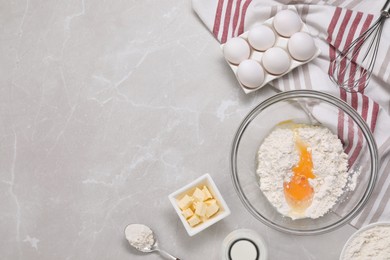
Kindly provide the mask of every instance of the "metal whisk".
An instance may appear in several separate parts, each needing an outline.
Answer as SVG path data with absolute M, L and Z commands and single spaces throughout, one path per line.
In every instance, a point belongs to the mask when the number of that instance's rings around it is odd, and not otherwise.
M 331 61 L 330 72 L 330 78 L 335 84 L 349 92 L 354 92 L 363 90 L 368 84 L 374 67 L 378 52 L 381 35 L 384 23 L 387 18 L 390 17 L 390 0 L 387 0 L 381 11 L 380 17 L 376 20 L 374 24 L 370 27 L 342 51 L 337 55 L 335 59 Z M 357 61 L 357 57 L 362 47 L 367 48 L 359 65 Z

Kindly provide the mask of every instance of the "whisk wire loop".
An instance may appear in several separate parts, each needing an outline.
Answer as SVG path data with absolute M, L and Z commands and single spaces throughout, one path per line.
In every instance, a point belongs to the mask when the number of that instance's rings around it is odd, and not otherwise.
M 330 78 L 334 83 L 348 92 L 356 92 L 363 91 L 367 86 L 372 74 L 377 57 L 380 43 L 381 36 L 385 19 L 390 18 L 390 0 L 388 0 L 381 12 L 380 16 L 370 27 L 338 53 L 336 57 L 331 61 L 329 74 Z M 334 47 L 337 49 L 338 45 Z M 360 57 L 358 61 L 358 56 Z

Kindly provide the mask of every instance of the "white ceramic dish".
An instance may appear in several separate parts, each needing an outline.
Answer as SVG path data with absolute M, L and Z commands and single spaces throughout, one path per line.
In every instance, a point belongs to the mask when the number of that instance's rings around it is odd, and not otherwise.
M 277 75 L 269 74 L 264 68 L 264 73 L 265 75 L 263 83 L 259 87 L 255 88 L 249 88 L 244 86 L 237 77 L 238 64 L 233 64 L 226 60 L 230 67 L 234 73 L 243 91 L 247 94 L 255 91 L 261 88 L 274 79 L 279 78 L 296 68 L 311 61 L 320 55 L 321 51 L 317 46 L 316 51 L 314 55 L 309 59 L 305 61 L 301 61 L 293 59 L 290 54 L 291 63 L 289 69 L 285 72 L 281 74 Z M 279 35 L 273 27 L 273 23 L 274 17 L 271 18 L 262 23 L 262 24 L 267 26 L 271 28 L 274 32 L 276 39 L 275 43 L 272 47 L 280 47 L 288 53 L 288 42 L 291 37 L 284 37 Z M 262 64 L 262 58 L 265 51 L 258 51 L 251 47 L 251 53 L 248 59 L 252 59 Z M 248 39 L 249 30 L 237 36 L 247 41 Z M 302 26 L 300 32 L 304 32 L 310 34 L 310 33 L 306 25 L 302 22 Z M 221 44 L 221 49 L 223 50 L 225 44 Z
M 347 260 L 343 258 L 346 252 L 348 247 L 352 242 L 355 239 L 361 234 L 375 227 L 382 226 L 386 226 L 384 227 L 390 228 L 390 222 L 376 222 L 378 223 L 374 223 L 368 224 L 368 225 L 361 228 L 357 231 L 351 235 L 351 236 L 347 241 L 344 246 L 340 255 L 339 260 Z
M 209 174 L 204 174 L 195 180 L 176 191 L 170 194 L 168 197 L 171 203 L 189 235 L 192 236 L 230 215 L 231 212 L 218 189 L 216 185 Z M 211 194 L 217 201 L 220 207 L 219 211 L 214 215 L 204 222 L 197 225 L 193 227 L 190 226 L 186 219 L 182 214 L 182 212 L 178 205 L 178 200 L 182 198 L 186 194 L 192 194 L 196 187 L 203 186 L 203 184 L 207 186 Z

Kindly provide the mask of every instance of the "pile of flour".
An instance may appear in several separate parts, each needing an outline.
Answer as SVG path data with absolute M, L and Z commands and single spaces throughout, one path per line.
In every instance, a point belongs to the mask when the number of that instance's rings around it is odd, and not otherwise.
M 342 259 L 349 260 L 355 260 L 362 259 L 360 260 L 369 259 L 390 259 L 390 225 L 378 225 L 368 229 L 359 234 L 350 241 L 346 247 L 343 254 Z
M 125 230 L 125 234 L 126 238 L 130 244 L 134 247 L 138 249 L 152 248 L 152 247 L 155 242 L 155 240 L 153 232 L 150 228 L 144 225 L 140 224 L 132 224 L 127 226 Z
M 348 159 L 346 154 L 344 153 L 341 141 L 328 129 L 324 127 L 307 125 L 300 125 L 296 127 L 281 127 L 275 128 L 263 142 L 258 151 L 258 162 L 257 173 L 259 177 L 260 188 L 269 201 L 280 213 L 293 219 L 304 218 L 319 218 L 329 211 L 336 203 L 347 187 L 348 179 Z M 299 153 L 296 147 L 296 137 L 305 143 L 312 155 L 314 179 L 309 179 L 310 184 L 314 190 L 314 194 L 311 205 L 303 212 L 297 212 L 290 208 L 285 199 L 283 183 L 288 182 L 293 174 L 292 169 L 299 161 Z

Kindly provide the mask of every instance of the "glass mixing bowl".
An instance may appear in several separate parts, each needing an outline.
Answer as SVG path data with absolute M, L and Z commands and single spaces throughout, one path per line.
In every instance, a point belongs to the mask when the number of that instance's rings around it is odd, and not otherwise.
M 351 220 L 363 209 L 373 190 L 377 176 L 378 168 L 378 156 L 375 141 L 367 125 L 359 114 L 345 102 L 331 95 L 316 91 L 308 90 L 295 90 L 277 94 L 263 102 L 252 110 L 244 119 L 238 129 L 234 138 L 231 153 L 231 166 L 233 183 L 240 199 L 248 211 L 256 218 L 265 224 L 277 230 L 298 235 L 305 235 L 325 233 L 341 226 Z M 257 152 L 263 141 L 279 122 L 290 120 L 294 122 L 315 125 L 321 125 L 330 129 L 333 133 L 338 135 L 343 144 L 345 150 L 350 144 L 352 148 L 361 147 L 360 152 L 348 154 L 350 163 L 348 173 L 361 172 L 356 182 L 356 188 L 352 191 L 345 191 L 335 206 L 323 216 L 315 219 L 307 218 L 294 220 L 279 213 L 271 204 L 263 194 L 259 186 L 259 178 L 256 173 L 257 163 Z M 355 137 L 353 143 L 351 137 L 352 129 Z M 341 134 L 340 128 L 344 128 L 345 133 Z

